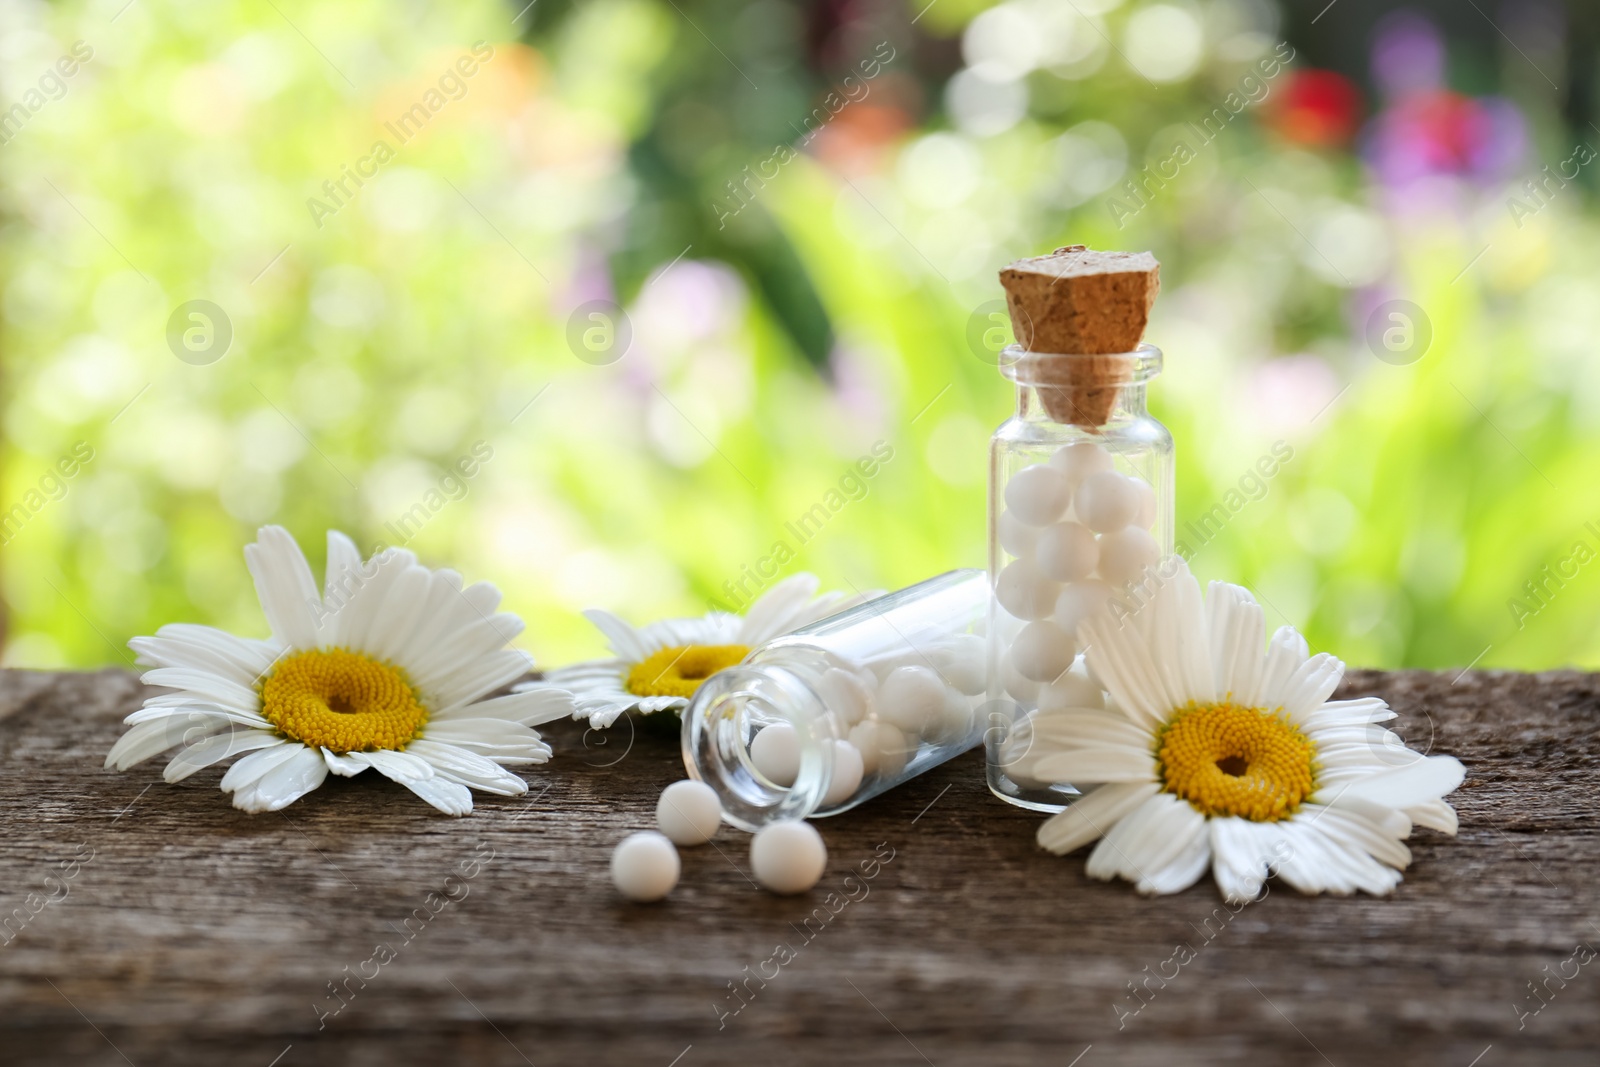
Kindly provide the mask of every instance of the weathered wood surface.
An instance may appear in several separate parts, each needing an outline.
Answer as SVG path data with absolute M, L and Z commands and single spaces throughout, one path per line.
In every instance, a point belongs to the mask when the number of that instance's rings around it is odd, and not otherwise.
M 217 791 L 218 770 L 168 787 L 153 763 L 118 776 L 100 762 L 141 693 L 130 675 L 0 675 L 0 901 L 6 914 L 53 896 L 0 946 L 0 1061 L 10 1064 L 608 1064 L 818 1063 L 823 1064 L 1389 1064 L 1493 1067 L 1600 1063 L 1600 966 L 1580 946 L 1600 949 L 1600 675 L 1445 674 L 1356 672 L 1346 690 L 1388 697 L 1407 739 L 1465 761 L 1458 840 L 1419 830 L 1412 869 L 1392 899 L 1303 899 L 1283 886 L 1220 923 L 1214 886 L 1155 901 L 1084 877 L 1082 856 L 1053 858 L 1032 843 L 1039 817 L 990 798 L 974 753 L 822 827 L 831 851 L 827 876 L 808 898 L 776 899 L 750 886 L 745 837 L 725 829 L 712 847 L 685 851 L 681 886 L 664 905 L 625 905 L 606 880 L 610 848 L 625 832 L 649 826 L 658 789 L 683 774 L 674 742 L 641 733 L 617 763 L 627 727 L 607 749 L 583 746 L 580 729 L 557 730 L 558 752 L 524 799 L 486 799 L 469 819 L 449 820 L 375 776 L 331 782 L 281 815 L 245 816 Z M 1196 953 L 1136 1014 L 1128 983 L 1164 969 L 1181 943 Z M 829 889 L 858 897 L 826 921 L 804 925 Z M 865 881 L 858 871 L 876 853 L 894 856 Z M 796 950 L 792 961 L 768 964 L 780 943 Z M 395 958 L 369 964 L 381 943 Z

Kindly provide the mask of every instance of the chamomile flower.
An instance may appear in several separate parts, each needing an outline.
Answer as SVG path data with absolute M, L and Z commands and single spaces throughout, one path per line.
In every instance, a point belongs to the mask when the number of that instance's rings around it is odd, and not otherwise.
M 583 613 L 606 637 L 614 658 L 576 664 L 547 672 L 542 680 L 518 686 L 518 691 L 536 691 L 547 686 L 570 691 L 575 701 L 574 718 L 587 719 L 593 729 L 607 728 L 626 712 L 635 709 L 644 714 L 685 708 L 702 682 L 716 672 L 738 663 L 757 646 L 859 603 L 864 597 L 840 593 L 816 594 L 819 580 L 812 574 L 799 574 L 780 582 L 754 602 L 744 616 L 718 611 L 700 617 L 660 620 L 637 628 L 604 610 L 590 609 Z
M 1244 588 L 1213 582 L 1203 603 L 1199 584 L 1179 561 L 1174 578 L 1150 577 L 1141 591 L 1150 599 L 1131 613 L 1102 612 L 1081 626 L 1088 664 L 1110 694 L 1105 708 L 1069 708 L 1036 714 L 1032 720 L 1032 776 L 1088 789 L 1085 795 L 1039 828 L 1039 844 L 1061 855 L 1098 840 L 1086 867 L 1092 878 L 1133 880 L 1143 894 L 1175 893 L 1192 885 L 1209 867 L 1226 900 L 1254 900 L 1270 873 L 1304 893 L 1389 893 L 1412 858 L 1404 842 L 1416 824 L 1455 834 L 1456 813 L 1442 798 L 1461 784 L 1465 772 L 1456 758 L 1418 754 L 1380 724 L 1396 716 L 1380 698 L 1329 701 L 1344 672 L 1344 664 L 1328 654 L 1309 655 L 1305 640 L 1287 625 L 1265 643 L 1263 610 Z
M 571 696 L 554 688 L 489 697 L 527 672 L 531 663 L 527 654 L 504 647 L 524 626 L 514 614 L 496 613 L 501 594 L 485 582 L 464 588 L 456 571 L 423 568 L 411 552 L 391 548 L 363 563 L 356 547 L 344 534 L 329 531 L 325 588 L 320 596 L 302 550 L 285 529 L 269 525 L 244 552 L 272 637 L 254 641 L 201 625 L 174 624 L 129 642 L 147 670 L 142 681 L 166 689 L 124 720 L 130 727 L 108 754 L 106 765 L 119 771 L 177 747 L 163 775 L 170 784 L 238 755 L 220 783 L 238 808 L 252 812 L 279 810 L 323 783 L 329 773 L 350 777 L 372 768 L 448 814 L 465 815 L 474 807 L 470 790 L 508 796 L 525 793 L 528 785 L 506 767 L 545 762 L 552 752 L 532 726 L 572 714 Z

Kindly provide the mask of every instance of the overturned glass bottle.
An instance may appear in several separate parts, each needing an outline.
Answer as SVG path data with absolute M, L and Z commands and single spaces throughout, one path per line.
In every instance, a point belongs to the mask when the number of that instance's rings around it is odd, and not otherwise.
M 980 570 L 957 570 L 861 604 L 757 648 L 739 664 L 715 674 L 702 684 L 683 714 L 682 746 L 686 770 L 718 792 L 726 821 L 749 831 L 776 820 L 838 814 L 979 744 L 986 726 L 986 631 L 990 597 L 988 576 Z

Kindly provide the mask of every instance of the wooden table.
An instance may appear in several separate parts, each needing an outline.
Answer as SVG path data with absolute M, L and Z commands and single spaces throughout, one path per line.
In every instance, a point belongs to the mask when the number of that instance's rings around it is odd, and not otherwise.
M 994 1064 L 1533 1065 L 1600 1064 L 1600 960 L 1579 962 L 1600 946 L 1600 675 L 1353 673 L 1345 691 L 1388 697 L 1405 738 L 1466 762 L 1458 839 L 1419 830 L 1412 869 L 1391 899 L 1305 899 L 1284 887 L 1230 915 L 1208 879 L 1182 895 L 1155 900 L 1085 878 L 1083 858 L 1045 855 L 1032 841 L 1040 817 L 992 799 L 974 752 L 821 827 L 831 852 L 827 875 L 808 897 L 778 899 L 748 882 L 747 837 L 725 828 L 711 847 L 685 851 L 681 886 L 663 905 L 621 902 L 606 878 L 610 849 L 625 832 L 650 826 L 657 791 L 683 774 L 674 740 L 640 731 L 625 754 L 627 727 L 601 748 L 574 726 L 555 729 L 556 760 L 531 772 L 527 798 L 482 800 L 472 817 L 447 819 L 376 776 L 330 782 L 283 814 L 251 816 L 232 810 L 213 771 L 169 787 L 154 762 L 122 775 L 101 770 L 102 758 L 142 694 L 128 673 L 0 675 L 0 882 L 10 923 L 0 947 L 0 1061 L 9 1064 L 578 1064 Z

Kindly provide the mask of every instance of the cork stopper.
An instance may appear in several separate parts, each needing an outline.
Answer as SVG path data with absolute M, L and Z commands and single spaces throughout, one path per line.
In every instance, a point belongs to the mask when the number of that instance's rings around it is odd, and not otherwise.
M 999 272 L 1015 334 L 1022 347 L 1031 352 L 1070 355 L 1072 359 L 1044 360 L 1030 370 L 1029 383 L 1035 385 L 1047 413 L 1054 421 L 1093 427 L 1105 425 L 1114 407 L 1130 361 L 1122 355 L 1133 352 L 1141 341 L 1159 286 L 1159 264 L 1149 252 L 1096 251 L 1077 245 L 1059 248 L 1048 255 L 1018 260 Z

